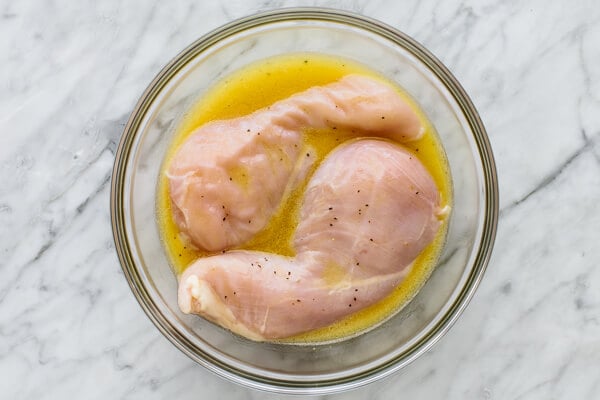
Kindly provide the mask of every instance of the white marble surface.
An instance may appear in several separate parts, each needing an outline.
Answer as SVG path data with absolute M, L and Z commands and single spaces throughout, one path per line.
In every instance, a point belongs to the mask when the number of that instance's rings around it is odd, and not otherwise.
M 113 247 L 109 210 L 109 182 L 115 148 L 130 110 L 150 80 L 171 57 L 199 36 L 221 24 L 255 11 L 295 5 L 331 6 L 356 11 L 382 20 L 404 31 L 431 49 L 456 75 L 473 98 L 488 129 L 497 160 L 501 192 L 500 224 L 494 254 L 481 286 L 461 319 L 433 349 L 401 372 L 383 381 L 334 397 L 348 399 L 422 398 L 436 399 L 600 399 L 600 8 L 597 1 L 436 1 L 430 0 L 280 1 L 54 1 L 0 1 L 0 349 L 0 399 L 118 398 L 129 399 L 190 398 L 273 399 L 279 396 L 254 391 L 226 382 L 189 360 L 160 335 L 139 307 L 125 282 Z

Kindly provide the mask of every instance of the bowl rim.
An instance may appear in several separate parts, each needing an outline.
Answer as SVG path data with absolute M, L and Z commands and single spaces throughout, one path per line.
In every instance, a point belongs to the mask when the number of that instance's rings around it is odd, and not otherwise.
M 111 180 L 110 204 L 111 222 L 115 247 L 124 275 L 136 299 L 146 314 L 162 334 L 176 347 L 194 361 L 217 374 L 232 381 L 257 389 L 281 393 L 306 394 L 327 394 L 355 388 L 378 380 L 395 372 L 407 365 L 433 346 L 450 328 L 462 313 L 473 296 L 489 263 L 497 230 L 499 195 L 497 173 L 493 154 L 485 128 L 478 113 L 466 92 L 450 71 L 426 48 L 408 35 L 385 23 L 353 12 L 321 7 L 290 7 L 253 14 L 235 20 L 213 30 L 197 39 L 172 59 L 149 84 L 131 113 L 116 151 Z M 126 223 L 123 206 L 125 192 L 121 189 L 126 176 L 128 162 L 137 132 L 149 108 L 171 78 L 197 56 L 222 40 L 249 29 L 284 21 L 311 21 L 339 23 L 363 30 L 388 40 L 406 50 L 440 80 L 456 102 L 472 133 L 483 169 L 483 221 L 477 253 L 472 259 L 473 267 L 460 292 L 443 317 L 418 341 L 406 352 L 383 364 L 357 374 L 339 378 L 308 381 L 304 380 L 290 381 L 263 377 L 231 367 L 205 353 L 199 353 L 189 340 L 165 320 L 155 302 L 144 288 L 143 280 L 135 266 L 124 227 Z

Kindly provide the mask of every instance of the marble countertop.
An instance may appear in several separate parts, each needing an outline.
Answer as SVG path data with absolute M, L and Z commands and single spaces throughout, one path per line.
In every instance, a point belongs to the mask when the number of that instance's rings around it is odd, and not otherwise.
M 230 1 L 72 1 L 44 2 L 25 0 L 0 3 L 0 276 L 0 399 L 114 398 L 131 399 L 191 398 L 267 399 L 281 396 L 253 391 L 223 380 L 189 360 L 155 329 L 134 298 L 124 278 L 113 245 L 109 208 L 110 177 L 116 146 L 132 107 L 155 74 L 179 51 L 201 35 L 228 21 L 261 10 L 300 5 L 315 5 L 342 8 L 382 20 L 419 40 L 450 68 L 470 94 L 488 130 L 497 161 L 501 196 L 500 222 L 494 253 L 480 288 L 456 325 L 428 352 L 399 373 L 374 384 L 333 397 L 343 399 L 425 398 L 429 399 L 600 399 L 600 9 L 596 1 L 436 1 L 432 0 Z

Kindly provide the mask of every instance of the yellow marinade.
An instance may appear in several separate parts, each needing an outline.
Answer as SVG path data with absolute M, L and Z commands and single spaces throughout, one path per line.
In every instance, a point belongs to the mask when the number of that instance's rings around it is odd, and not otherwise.
M 300 53 L 276 57 L 261 61 L 234 72 L 208 90 L 182 119 L 163 163 L 163 170 L 180 144 L 197 128 L 209 121 L 243 116 L 316 85 L 323 85 L 336 81 L 349 73 L 359 73 L 379 78 L 394 86 L 417 112 L 426 130 L 422 140 L 402 144 L 412 150 L 428 169 L 435 181 L 442 197 L 442 204 L 451 204 L 451 182 L 446 158 L 436 133 L 414 101 L 399 88 L 377 73 L 357 63 L 316 53 Z M 443 246 L 447 227 L 445 222 L 434 241 L 419 255 L 406 279 L 387 297 L 380 302 L 347 317 L 330 326 L 289 338 L 284 341 L 310 343 L 334 340 L 357 334 L 382 321 L 406 304 L 418 291 L 432 272 Z M 304 133 L 304 143 L 308 150 L 315 154 L 317 159 L 304 183 L 287 195 L 265 229 L 239 248 L 269 252 L 290 256 L 296 255 L 291 242 L 298 222 L 297 217 L 306 184 L 314 171 L 329 152 L 338 145 L 351 137 L 350 133 L 339 129 L 307 129 Z M 211 254 L 196 250 L 181 238 L 172 216 L 166 176 L 162 173 L 158 182 L 157 201 L 157 219 L 163 243 L 174 271 L 180 275 L 195 259 Z

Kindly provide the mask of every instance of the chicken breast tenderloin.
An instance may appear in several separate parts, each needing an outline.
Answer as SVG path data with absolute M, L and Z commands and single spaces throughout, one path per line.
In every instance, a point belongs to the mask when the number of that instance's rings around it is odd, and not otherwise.
M 402 142 L 419 138 L 424 131 L 416 114 L 394 89 L 381 81 L 361 75 L 348 75 L 337 82 L 324 86 L 311 88 L 249 115 L 229 120 L 211 122 L 199 128 L 184 142 L 171 159 L 166 172 L 175 221 L 179 228 L 198 248 L 209 251 L 220 251 L 242 244 L 264 227 L 280 203 L 283 196 L 306 170 L 311 159 L 302 158 L 302 132 L 304 128 L 338 127 L 354 131 L 357 136 L 379 136 Z
M 268 253 L 239 250 L 200 259 L 190 266 L 181 276 L 178 301 L 182 312 L 199 314 L 234 332 L 254 340 L 280 339 L 328 325 L 341 318 L 383 299 L 403 280 L 417 255 L 432 241 L 446 211 L 440 208 L 440 198 L 433 180 L 419 161 L 401 146 L 380 140 L 358 140 L 339 146 L 325 159 L 308 184 L 294 241 L 298 255 L 292 258 Z

